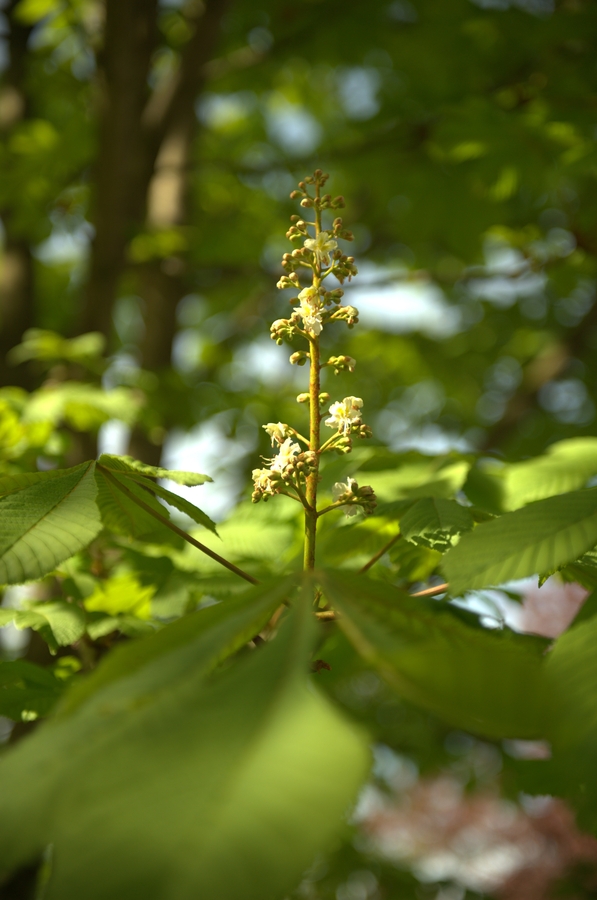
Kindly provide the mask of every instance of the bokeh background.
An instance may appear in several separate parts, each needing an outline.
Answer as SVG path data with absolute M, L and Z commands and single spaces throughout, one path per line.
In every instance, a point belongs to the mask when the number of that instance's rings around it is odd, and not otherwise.
M 0 216 L 3 242 L 0 263 L 0 444 L 7 460 L 17 444 L 20 459 L 41 467 L 75 464 L 103 450 L 131 453 L 146 462 L 206 472 L 216 480 L 202 493 L 202 506 L 219 520 L 250 492 L 248 475 L 268 446 L 262 423 L 297 420 L 304 370 L 288 367 L 288 351 L 269 340 L 269 323 L 287 313 L 289 293 L 276 291 L 289 217 L 298 210 L 288 196 L 298 180 L 319 166 L 330 173 L 330 190 L 346 197 L 345 223 L 356 235 L 351 248 L 361 272 L 345 296 L 362 314 L 358 329 L 325 334 L 327 350 L 357 358 L 356 374 L 328 378 L 336 395 L 361 395 L 377 445 L 425 453 L 473 452 L 514 460 L 538 454 L 557 439 L 597 433 L 597 304 L 597 5 L 586 0 L 208 0 L 7 0 L 0 13 Z M 526 801 L 508 788 L 507 758 L 543 752 L 542 747 L 497 748 L 445 730 L 427 716 L 400 706 L 371 673 L 335 674 L 337 695 L 358 714 L 378 722 L 377 781 L 356 810 L 359 831 L 307 877 L 297 896 L 343 900 L 408 897 L 460 900 L 468 894 L 540 899 L 549 895 L 594 896 L 596 845 L 577 831 L 567 810 L 555 801 Z M 531 595 L 519 626 L 544 632 L 576 609 L 580 600 L 570 588 L 559 591 L 550 614 L 535 614 Z

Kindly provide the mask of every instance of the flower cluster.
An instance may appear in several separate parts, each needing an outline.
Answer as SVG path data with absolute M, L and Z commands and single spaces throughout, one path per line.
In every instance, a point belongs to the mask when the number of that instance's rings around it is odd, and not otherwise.
M 317 507 L 317 487 L 322 453 L 333 451 L 343 454 L 351 451 L 353 435 L 365 438 L 371 436 L 371 430 L 362 420 L 363 399 L 352 395 L 331 403 L 327 417 L 319 409 L 330 401 L 329 393 L 321 390 L 322 371 L 329 367 L 337 374 L 354 372 L 356 361 L 348 355 L 333 355 L 325 362 L 320 361 L 319 341 L 325 326 L 344 321 L 350 329 L 358 322 L 358 309 L 342 303 L 344 292 L 341 287 L 325 284 L 328 278 L 342 285 L 358 273 L 353 257 L 342 253 L 338 241 L 352 241 L 353 235 L 345 229 L 341 218 L 335 217 L 330 225 L 323 226 L 323 215 L 326 210 L 336 210 L 344 207 L 344 198 L 321 193 L 329 176 L 318 170 L 299 184 L 299 189 L 291 193 L 291 199 L 300 200 L 301 207 L 314 213 L 313 221 L 294 214 L 286 237 L 297 246 L 282 258 L 283 273 L 276 286 L 281 290 L 292 290 L 294 295 L 290 300 L 292 311 L 289 317 L 276 319 L 270 327 L 271 337 L 279 344 L 306 341 L 306 349 L 293 349 L 289 362 L 299 366 L 310 365 L 310 390 L 297 396 L 298 403 L 308 403 L 311 422 L 308 440 L 287 424 L 280 422 L 263 425 L 278 453 L 270 459 L 263 459 L 267 466 L 253 471 L 253 501 L 266 500 L 273 494 L 282 493 L 302 502 L 307 520 L 311 519 L 313 536 L 317 517 L 332 509 L 344 507 L 347 515 L 354 515 L 360 507 L 368 516 L 375 508 L 375 494 L 370 486 L 359 487 L 352 478 L 334 485 L 332 505 L 320 511 Z M 335 433 L 322 443 L 320 437 L 321 421 Z M 312 567 L 314 559 L 314 542 L 306 556 L 306 565 Z M 310 284 L 300 283 L 303 273 L 309 274 Z
M 371 515 L 374 511 L 377 505 L 375 493 L 370 486 L 366 486 L 360 487 L 355 480 L 349 477 L 346 482 L 335 483 L 332 490 L 332 497 L 335 505 L 344 506 L 346 516 L 351 517 L 357 514 L 359 507 L 362 509 L 365 515 Z
M 278 423 L 269 423 L 263 427 L 270 436 L 272 441 L 272 446 L 278 445 L 278 453 L 273 457 L 264 461 L 269 462 L 269 466 L 265 468 L 254 469 L 252 473 L 254 488 L 252 498 L 255 503 L 262 499 L 266 500 L 273 494 L 284 492 L 288 488 L 300 498 L 305 479 L 313 470 L 316 464 L 316 455 L 308 450 L 304 451 L 298 442 L 293 441 L 294 430 L 280 422 Z M 285 437 L 289 432 L 291 436 Z

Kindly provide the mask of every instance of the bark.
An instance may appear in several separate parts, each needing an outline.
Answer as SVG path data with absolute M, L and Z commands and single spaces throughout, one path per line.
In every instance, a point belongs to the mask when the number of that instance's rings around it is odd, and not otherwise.
M 93 221 L 95 228 L 81 329 L 85 331 L 97 330 L 110 337 L 112 308 L 124 266 L 127 245 L 132 229 L 143 220 L 146 188 L 150 176 L 151 164 L 141 119 L 149 95 L 148 78 L 152 55 L 157 45 L 157 0 L 106 0 L 106 23 L 103 49 L 99 56 L 100 106 L 99 145 L 94 177 L 95 183 Z
M 34 326 L 34 290 L 33 263 L 30 245 L 26 235 L 16 232 L 13 226 L 11 209 L 0 210 L 5 232 L 4 250 L 0 271 L 0 385 L 17 384 L 30 388 L 31 374 L 29 366 L 14 367 L 7 365 L 6 355 L 10 349 L 20 342 L 24 331 Z M 25 88 L 27 45 L 31 29 L 19 23 L 13 15 L 18 0 L 11 0 L 5 13 L 9 22 L 8 48 L 10 57 L 0 96 L 0 132 L 8 132 L 28 115 L 29 103 Z
M 188 220 L 188 192 L 192 150 L 198 128 L 195 106 L 197 97 L 205 85 L 208 63 L 215 49 L 221 20 L 227 5 L 226 0 L 210 3 L 201 19 L 196 22 L 194 34 L 186 48 L 181 61 L 180 70 L 172 81 L 151 97 L 144 115 L 144 122 L 152 137 L 155 155 L 152 177 L 147 190 L 147 225 L 151 228 L 176 227 Z M 145 332 L 140 347 L 140 361 L 143 368 L 158 372 L 170 367 L 173 341 L 176 333 L 176 309 L 179 301 L 188 291 L 186 265 L 180 257 L 151 260 L 138 268 L 138 290 L 145 303 Z M 137 428 L 131 436 L 130 454 L 151 464 L 159 464 L 162 450 L 161 442 L 151 439 Z

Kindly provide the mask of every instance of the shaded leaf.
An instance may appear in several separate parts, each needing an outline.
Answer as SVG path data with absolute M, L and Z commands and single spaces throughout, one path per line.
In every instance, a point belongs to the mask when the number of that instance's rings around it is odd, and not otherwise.
M 196 522 L 216 534 L 217 534 L 216 525 L 208 515 L 185 498 L 178 495 L 151 481 L 143 476 L 138 475 L 128 476 L 124 480 L 139 484 L 147 490 L 152 492 L 159 497 L 165 500 L 169 505 L 174 507 L 188 516 Z
M 494 738 L 533 738 L 541 736 L 542 722 L 539 707 L 543 655 L 548 644 L 545 639 L 517 634 L 509 629 L 489 629 L 481 627 L 477 616 L 453 606 L 426 598 L 414 598 L 396 588 L 363 577 L 326 572 L 321 582 L 326 596 L 340 613 L 339 625 L 361 655 L 381 672 L 391 685 L 405 698 L 431 711 L 453 726 Z
M 0 661 L 0 715 L 18 721 L 30 721 L 40 716 L 45 716 L 55 704 L 64 690 L 64 683 L 48 670 L 23 660 Z
M 597 832 L 597 738 L 597 655 L 595 651 L 597 640 L 597 616 L 593 615 L 584 619 L 580 616 L 576 623 L 558 639 L 548 657 L 546 667 L 546 720 L 547 736 L 551 742 L 553 757 L 547 769 L 555 779 L 554 790 L 570 799 L 580 814 L 580 821 L 586 827 Z
M 104 476 L 101 468 L 97 468 L 95 475 L 97 486 L 97 503 L 104 526 L 114 533 L 160 543 L 172 543 L 175 537 L 170 530 L 138 505 L 108 478 Z M 130 479 L 125 486 L 132 493 L 162 516 L 168 519 L 169 513 L 153 496 Z M 119 476 L 112 475 L 117 481 Z
M 26 860 L 50 841 L 54 844 L 54 863 L 46 894 L 47 900 L 103 900 L 107 896 L 149 900 L 170 896 L 182 900 L 277 900 L 296 884 L 316 853 L 333 838 L 365 772 L 368 755 L 365 742 L 317 691 L 308 687 L 308 654 L 316 635 L 308 601 L 283 624 L 276 639 L 207 682 L 204 677 L 234 640 L 231 620 L 218 605 L 187 617 L 193 624 L 183 637 L 185 619 L 112 655 L 108 675 L 102 665 L 57 717 L 0 760 L 0 781 L 3 798 L 0 823 L 4 872 Z M 268 595 L 251 591 L 252 613 L 268 614 L 283 594 L 279 587 Z M 246 629 L 250 616 L 238 605 L 235 609 Z M 102 879 L 89 879 L 89 871 L 102 871 Z M 206 628 L 197 630 L 202 617 Z

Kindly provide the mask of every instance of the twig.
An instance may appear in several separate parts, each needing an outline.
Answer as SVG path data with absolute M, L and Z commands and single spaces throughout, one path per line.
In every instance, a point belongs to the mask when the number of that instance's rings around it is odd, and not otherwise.
M 358 572 L 358 574 L 362 574 L 370 569 L 398 540 L 402 536 L 399 532 L 371 558 Z
M 438 585 L 413 593 L 409 596 L 417 597 L 426 596 L 430 596 L 434 594 L 446 592 L 449 587 L 448 583 L 443 583 Z

